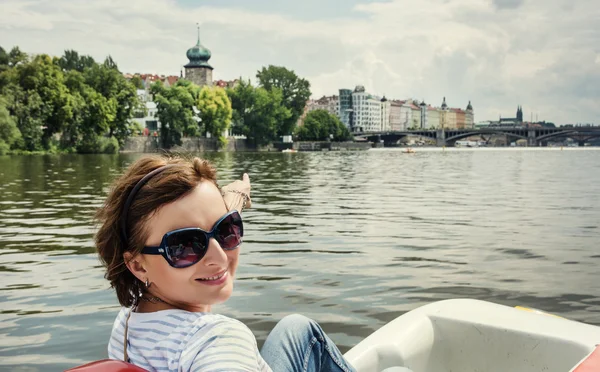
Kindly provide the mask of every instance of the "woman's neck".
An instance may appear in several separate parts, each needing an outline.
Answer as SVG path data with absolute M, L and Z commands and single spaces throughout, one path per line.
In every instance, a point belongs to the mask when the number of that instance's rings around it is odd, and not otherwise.
M 149 313 L 166 310 L 182 310 L 192 312 L 211 312 L 211 305 L 199 305 L 183 304 L 171 303 L 161 299 L 145 294 L 139 301 L 134 311 L 140 313 Z
M 156 303 L 153 303 L 144 301 L 140 301 L 137 306 L 135 310 L 135 312 L 140 313 L 150 313 L 165 310 L 169 310 L 178 309 L 178 308 L 174 306 L 167 303 L 160 302 Z

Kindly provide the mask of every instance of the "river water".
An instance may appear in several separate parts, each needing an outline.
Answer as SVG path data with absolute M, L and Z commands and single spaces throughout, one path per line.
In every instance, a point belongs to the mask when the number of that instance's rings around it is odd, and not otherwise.
M 245 213 L 246 234 L 233 298 L 213 310 L 246 322 L 261 343 L 278 319 L 289 313 L 301 313 L 318 320 L 344 351 L 395 317 L 422 304 L 449 298 L 474 298 L 509 305 L 531 306 L 579 321 L 600 325 L 600 151 L 589 150 L 467 149 L 456 150 L 424 149 L 412 154 L 384 149 L 364 152 L 316 153 L 205 153 L 216 165 L 223 184 L 249 171 L 253 187 L 253 208 Z M 118 305 L 94 253 L 92 213 L 100 204 L 111 179 L 140 154 L 113 155 L 27 156 L 0 157 L 0 370 L 54 371 L 106 357 L 106 346 Z

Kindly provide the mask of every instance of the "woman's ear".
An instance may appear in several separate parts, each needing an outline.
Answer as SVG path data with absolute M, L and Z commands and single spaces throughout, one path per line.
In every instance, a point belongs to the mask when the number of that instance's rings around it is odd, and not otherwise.
M 124 252 L 123 256 L 125 264 L 131 273 L 142 282 L 145 282 L 147 279 L 147 273 L 144 267 L 145 263 L 141 254 L 134 255 L 130 252 Z

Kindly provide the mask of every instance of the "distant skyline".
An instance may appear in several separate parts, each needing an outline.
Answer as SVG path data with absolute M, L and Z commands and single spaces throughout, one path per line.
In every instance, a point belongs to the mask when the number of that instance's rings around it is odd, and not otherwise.
M 129 1 L 3 0 L 0 4 L 0 46 L 9 49 L 16 45 L 28 53 L 62 55 L 65 49 L 73 49 L 101 61 L 110 54 L 123 72 L 153 73 L 179 75 L 180 68 L 187 62 L 184 52 L 196 42 L 196 22 L 200 22 L 202 43 L 211 50 L 214 79 L 232 80 L 241 76 L 255 81 L 256 71 L 269 64 L 286 66 L 310 81 L 314 98 L 336 94 L 338 89 L 364 85 L 368 92 L 397 99 L 414 98 L 439 107 L 445 95 L 449 106 L 465 108 L 470 99 L 473 103 L 476 121 L 497 119 L 500 114 L 504 117 L 514 117 L 518 105 L 523 105 L 524 119 L 537 118 L 558 124 L 600 122 L 600 11 L 595 0 L 387 0 L 306 0 L 302 2 L 290 0 L 133 0 Z

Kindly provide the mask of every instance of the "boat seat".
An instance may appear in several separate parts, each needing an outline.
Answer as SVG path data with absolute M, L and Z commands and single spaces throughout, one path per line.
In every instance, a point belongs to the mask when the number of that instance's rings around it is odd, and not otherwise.
M 596 372 L 600 371 L 600 345 L 597 345 L 595 350 L 582 361 L 572 372 Z
M 147 372 L 146 370 L 129 363 L 122 361 L 116 360 L 106 359 L 103 360 L 92 362 L 81 366 L 75 367 L 64 372 Z

